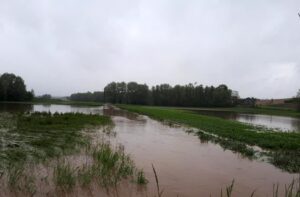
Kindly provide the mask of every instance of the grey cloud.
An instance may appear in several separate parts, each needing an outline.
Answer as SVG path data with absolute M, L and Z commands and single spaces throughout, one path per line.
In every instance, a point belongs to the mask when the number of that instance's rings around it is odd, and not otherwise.
M 136 81 L 153 85 L 160 83 L 180 84 L 192 82 L 196 82 L 208 85 L 228 84 L 232 89 L 238 90 L 243 97 L 250 96 L 265 98 L 291 97 L 295 95 L 300 83 L 300 18 L 296 15 L 300 10 L 300 2 L 295 0 L 281 1 L 277 0 L 257 1 L 222 1 L 218 0 L 208 1 L 190 0 L 192 1 L 172 0 L 140 1 L 136 0 L 126 1 L 86 1 L 72 0 L 62 1 L 56 0 L 34 1 L 0 1 L 0 73 L 7 72 L 13 72 L 23 77 L 29 88 L 33 88 L 37 94 L 48 93 L 55 95 L 67 95 L 73 92 L 102 89 L 109 82 L 114 80 Z

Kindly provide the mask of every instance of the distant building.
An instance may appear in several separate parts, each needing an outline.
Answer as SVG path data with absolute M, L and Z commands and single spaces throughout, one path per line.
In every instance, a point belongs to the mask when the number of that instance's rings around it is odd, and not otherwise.
M 239 96 L 239 92 L 234 90 L 233 91 L 232 89 L 231 96 L 237 98 L 241 98 Z

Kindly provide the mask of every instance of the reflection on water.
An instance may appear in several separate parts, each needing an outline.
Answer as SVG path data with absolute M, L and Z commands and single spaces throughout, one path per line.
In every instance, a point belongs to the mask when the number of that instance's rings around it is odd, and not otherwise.
M 12 103 L 1 103 L 0 106 L 0 112 L 10 112 L 14 113 L 21 112 L 26 112 L 31 111 L 33 110 L 33 106 L 32 104 L 28 104 Z
M 287 132 L 288 131 L 293 131 L 300 132 L 300 119 L 296 118 L 279 116 L 266 115 L 252 114 L 243 114 L 234 112 L 224 111 L 215 111 L 201 110 L 197 110 L 196 112 L 203 115 L 214 116 L 226 119 L 235 120 L 237 121 L 251 124 L 256 125 L 266 126 L 267 128 L 276 129 Z
M 102 108 L 104 107 L 89 107 L 83 106 L 85 107 L 80 106 L 64 105 L 42 105 L 38 104 L 40 105 L 34 105 L 33 110 L 34 111 L 39 111 L 55 113 L 55 112 L 62 113 L 70 112 L 77 113 L 95 114 L 102 114 Z
M 13 112 L 11 113 L 20 112 L 31 112 L 35 111 L 42 112 L 47 112 L 56 113 L 54 112 L 63 113 L 70 112 L 77 113 L 96 114 L 102 114 L 103 112 L 103 107 L 95 107 L 83 106 L 65 105 L 45 104 L 33 104 L 13 103 L 0 103 L 0 112 Z

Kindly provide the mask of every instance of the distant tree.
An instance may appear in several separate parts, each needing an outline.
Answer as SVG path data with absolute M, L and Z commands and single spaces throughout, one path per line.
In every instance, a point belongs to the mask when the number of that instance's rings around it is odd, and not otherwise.
M 296 96 L 297 108 L 298 111 L 300 111 L 300 89 L 299 89 Z
M 33 96 L 33 91 L 27 93 L 26 86 L 23 79 L 20 77 L 13 74 L 5 73 L 4 74 L 0 76 L 0 101 L 21 101 L 32 100 Z
M 214 104 L 213 105 L 218 107 L 229 106 L 232 104 L 231 101 L 231 92 L 226 85 L 219 85 L 214 91 L 213 96 L 213 100 Z
M 117 84 L 116 82 L 113 82 L 109 83 L 109 84 L 105 86 L 104 91 L 104 98 L 106 102 L 115 103 L 117 102 Z
M 140 104 L 144 105 L 147 104 L 163 106 L 179 106 L 202 107 L 221 107 L 232 106 L 238 102 L 234 102 L 234 98 L 232 95 L 232 91 L 225 85 L 221 85 L 217 87 L 210 86 L 204 87 L 201 85 L 196 85 L 191 83 L 183 86 L 177 85 L 173 87 L 168 84 L 162 84 L 153 86 L 150 91 L 146 84 L 139 84 L 135 82 L 123 83 L 125 82 L 112 82 L 105 87 L 104 90 L 105 102 L 117 103 Z
M 47 100 L 52 98 L 53 97 L 49 94 L 45 94 L 39 97 L 42 99 L 46 99 Z

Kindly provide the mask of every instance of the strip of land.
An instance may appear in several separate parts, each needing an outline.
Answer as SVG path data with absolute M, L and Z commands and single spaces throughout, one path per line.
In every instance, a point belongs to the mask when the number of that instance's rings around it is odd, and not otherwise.
M 183 109 L 197 111 L 212 111 L 231 112 L 241 113 L 252 114 L 263 114 L 267 115 L 284 116 L 291 117 L 300 118 L 300 112 L 292 109 L 277 107 L 261 106 L 259 107 L 240 107 L 220 108 L 199 108 L 179 107 L 165 107 L 163 108 L 178 109 Z
M 61 105 L 66 105 L 83 106 L 101 106 L 104 104 L 99 102 L 82 101 L 78 101 L 62 100 L 58 99 L 42 100 L 36 99 L 32 101 L 16 102 L 7 102 L 9 101 L 4 102 L 0 102 L 0 103 L 9 104 L 41 104 L 48 105 L 52 104 Z

